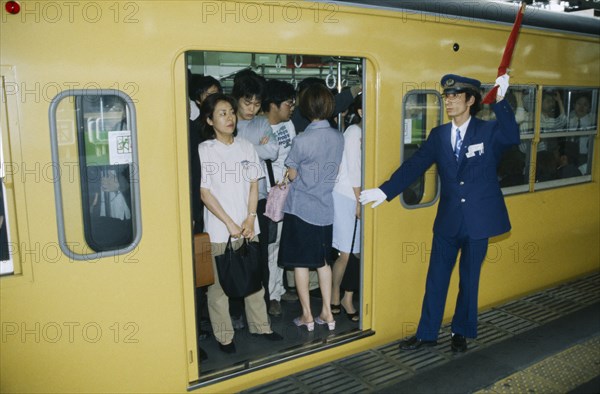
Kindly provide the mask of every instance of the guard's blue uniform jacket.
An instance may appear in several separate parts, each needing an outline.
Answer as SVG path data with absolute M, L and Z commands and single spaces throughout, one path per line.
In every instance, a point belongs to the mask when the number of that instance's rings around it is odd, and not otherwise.
M 507 211 L 497 176 L 497 167 L 503 153 L 507 148 L 520 142 L 519 130 L 513 111 L 505 99 L 491 106 L 497 116 L 495 121 L 485 121 L 472 117 L 465 135 L 458 161 L 454 155 L 451 142 L 451 134 L 452 122 L 434 128 L 421 148 L 410 158 L 384 183 L 380 187 L 390 201 L 403 191 L 428 169 L 432 164 L 436 162 L 441 183 L 441 191 L 438 210 L 433 229 L 434 233 L 449 237 L 456 236 L 460 226 L 464 224 L 468 236 L 473 239 L 487 238 L 507 232 L 511 228 Z

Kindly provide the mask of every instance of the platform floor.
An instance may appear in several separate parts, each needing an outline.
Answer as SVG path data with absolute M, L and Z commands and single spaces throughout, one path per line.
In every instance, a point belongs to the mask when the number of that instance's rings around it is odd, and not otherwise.
M 453 354 L 450 349 L 450 325 L 442 327 L 437 346 L 409 352 L 399 350 L 397 341 L 250 389 L 246 393 L 401 393 L 600 393 L 600 272 L 536 293 L 479 313 L 479 338 L 469 341 L 469 350 L 463 354 Z

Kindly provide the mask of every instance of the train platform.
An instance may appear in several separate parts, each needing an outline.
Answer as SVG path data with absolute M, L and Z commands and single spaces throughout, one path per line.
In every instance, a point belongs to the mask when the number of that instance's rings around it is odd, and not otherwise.
M 450 326 L 446 325 L 442 327 L 437 346 L 408 352 L 399 350 L 400 340 L 244 391 L 248 393 L 406 393 L 600 393 L 600 272 L 589 275 L 480 312 L 478 338 L 469 341 L 469 351 L 457 354 L 450 351 Z

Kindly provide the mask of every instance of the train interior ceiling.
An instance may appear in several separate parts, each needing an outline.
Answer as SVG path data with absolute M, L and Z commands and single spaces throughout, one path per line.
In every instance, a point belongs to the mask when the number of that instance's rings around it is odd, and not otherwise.
M 338 85 L 338 74 L 341 78 L 341 88 L 348 87 L 362 83 L 362 59 L 353 57 L 320 56 L 312 55 L 265 54 L 249 53 L 227 52 L 191 51 L 187 53 L 187 66 L 192 74 L 209 75 L 219 80 L 225 92 L 230 92 L 233 85 L 233 76 L 238 72 L 244 69 L 251 69 L 267 79 L 277 79 L 292 83 L 296 87 L 298 82 L 307 77 L 316 77 L 324 79 L 330 88 L 337 89 Z
M 244 315 L 243 300 L 230 300 L 230 310 L 234 324 L 236 353 L 230 354 L 222 352 L 213 336 L 206 303 L 206 288 L 196 288 L 196 312 L 199 354 L 206 354 L 207 358 L 200 363 L 200 384 L 228 376 L 251 371 L 274 363 L 325 349 L 372 334 L 369 330 L 362 331 L 360 322 L 355 322 L 343 315 L 336 315 L 336 330 L 330 331 L 323 327 L 316 327 L 313 332 L 309 332 L 303 327 L 296 327 L 291 321 L 302 313 L 299 300 L 281 301 L 281 315 L 275 316 L 269 315 L 272 329 L 283 336 L 284 340 L 266 344 L 263 340 L 250 335 Z M 219 80 L 226 94 L 231 93 L 235 73 L 249 68 L 267 79 L 276 79 L 288 82 L 295 86 L 306 77 L 320 77 L 334 93 L 362 83 L 363 62 L 362 58 L 326 56 L 193 51 L 186 53 L 188 77 L 198 75 L 211 76 Z M 310 291 L 311 307 L 316 314 L 322 308 L 319 288 Z M 360 292 L 354 294 L 354 303 L 356 310 L 360 310 Z M 239 310 L 242 314 L 241 320 L 235 315 Z M 284 274 L 284 282 L 288 276 Z

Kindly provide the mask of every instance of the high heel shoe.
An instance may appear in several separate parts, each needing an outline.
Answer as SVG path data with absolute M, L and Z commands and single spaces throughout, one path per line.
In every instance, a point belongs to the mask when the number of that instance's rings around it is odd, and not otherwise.
M 314 321 L 312 322 L 302 322 L 300 318 L 295 318 L 293 321 L 293 322 L 297 327 L 306 326 L 307 330 L 310 332 L 314 331 Z
M 337 315 L 341 313 L 341 304 L 330 304 L 331 312 L 333 315 Z
M 350 321 L 355 323 L 359 322 L 360 318 L 359 316 L 359 312 L 357 311 L 353 313 L 349 313 L 346 309 L 345 307 L 341 306 L 342 309 L 345 313 Z
M 315 323 L 317 323 L 319 325 L 327 325 L 329 331 L 331 331 L 335 330 L 336 322 L 334 319 L 332 322 L 327 322 L 318 317 L 315 318 Z

